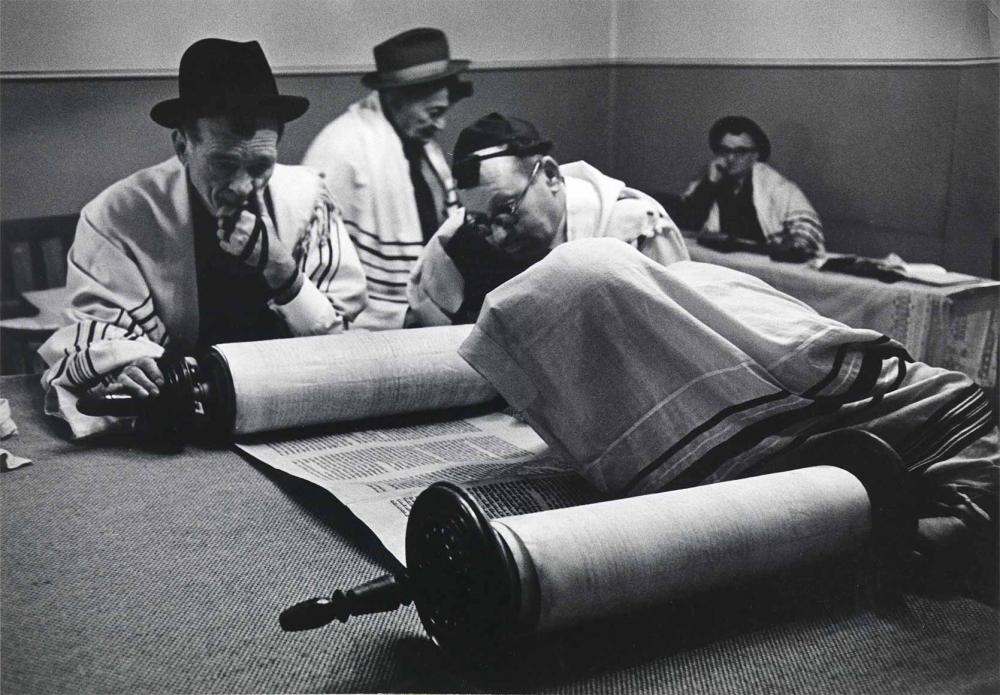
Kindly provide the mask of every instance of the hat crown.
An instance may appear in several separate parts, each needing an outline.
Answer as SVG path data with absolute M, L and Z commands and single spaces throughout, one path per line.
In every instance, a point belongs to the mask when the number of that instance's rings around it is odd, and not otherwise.
M 201 103 L 207 106 L 224 100 L 226 96 L 248 96 L 265 97 L 278 95 L 276 82 L 267 60 L 259 43 L 255 41 L 237 42 L 214 38 L 207 38 L 192 44 L 182 56 L 179 72 L 179 95 L 182 100 L 191 104 Z
M 374 47 L 373 51 L 377 72 L 392 72 L 423 64 L 450 60 L 449 46 L 445 34 L 440 30 L 432 28 L 415 28 L 397 35 Z
M 190 118 L 239 112 L 249 115 L 264 112 L 284 123 L 301 116 L 309 106 L 309 100 L 303 97 L 280 94 L 269 64 L 259 43 L 255 41 L 239 42 L 216 38 L 206 38 L 193 43 L 182 55 L 178 78 L 178 97 L 159 102 L 150 110 L 150 116 L 157 124 L 170 128 L 180 127 L 186 118 Z

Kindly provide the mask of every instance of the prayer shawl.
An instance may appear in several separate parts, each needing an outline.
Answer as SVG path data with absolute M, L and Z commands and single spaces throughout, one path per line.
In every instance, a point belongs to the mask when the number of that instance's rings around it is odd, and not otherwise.
M 159 357 L 166 347 L 188 354 L 198 342 L 199 315 L 190 191 L 184 165 L 174 157 L 113 184 L 83 208 L 68 259 L 67 285 L 73 292 L 72 306 L 63 315 L 69 324 L 56 332 L 38 351 L 49 366 L 41 381 L 46 389 L 45 412 L 66 418 L 76 438 L 128 423 L 114 419 L 83 416 L 75 408 L 77 395 L 89 388 L 109 383 L 120 368 L 142 357 Z M 365 306 L 364 277 L 353 247 L 322 179 L 306 168 L 277 165 L 268 185 L 273 204 L 278 235 L 292 251 L 307 279 L 298 295 L 285 305 L 271 307 L 283 318 L 292 336 L 337 332 Z
M 715 265 L 684 261 L 664 268 L 614 240 L 598 239 L 564 244 L 526 272 L 490 293 L 472 333 L 459 353 L 519 411 L 553 450 L 597 487 L 610 495 L 634 495 L 731 479 L 765 471 L 768 465 L 813 435 L 847 427 L 863 428 L 883 438 L 899 452 L 919 487 L 923 516 L 954 514 L 969 523 L 981 523 L 995 513 L 998 468 L 995 425 L 983 391 L 962 374 L 911 362 L 902 345 L 873 331 L 846 327 L 749 275 Z
M 824 250 L 824 239 L 822 225 L 816 212 L 798 186 L 765 163 L 756 162 L 752 170 L 752 196 L 759 223 L 766 239 L 770 242 L 777 242 L 787 236 L 805 239 L 809 244 L 810 248 L 821 254 Z M 718 203 L 712 205 L 703 229 L 710 232 L 720 232 Z M 687 194 L 691 193 L 697 185 L 697 180 L 689 187 Z
M 377 92 L 372 92 L 324 128 L 308 148 L 302 163 L 316 168 L 324 174 L 357 248 L 368 281 L 368 306 L 358 319 L 357 326 L 374 329 L 402 328 L 407 308 L 406 288 L 409 275 L 424 245 L 424 241 L 412 183 L 401 140 L 383 112 Z M 441 221 L 459 206 L 451 173 L 440 147 L 433 141 L 425 145 L 424 175 L 434 196 Z
M 649 258 L 664 265 L 690 258 L 678 229 L 659 203 L 647 195 L 605 175 L 589 164 L 580 161 L 561 165 L 560 170 L 565 182 L 567 217 L 566 241 L 598 237 L 613 237 L 633 245 Z M 464 280 L 445 248 L 464 220 L 464 209 L 459 209 L 443 225 L 427 245 L 410 278 L 408 294 L 411 307 L 419 325 L 446 325 L 462 305 L 464 297 Z

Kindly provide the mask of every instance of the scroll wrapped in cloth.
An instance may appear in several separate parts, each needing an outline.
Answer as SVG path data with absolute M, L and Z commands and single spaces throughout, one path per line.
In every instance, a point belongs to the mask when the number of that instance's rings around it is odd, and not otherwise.
M 828 318 L 755 278 L 727 268 L 687 261 L 662 267 L 614 239 L 572 241 L 555 249 L 545 260 L 489 294 L 477 324 L 459 351 L 525 417 L 541 437 L 597 487 L 615 496 L 640 494 L 742 477 L 768 471 L 813 435 L 852 426 L 878 435 L 899 452 L 921 491 L 922 516 L 954 515 L 971 524 L 995 518 L 998 462 L 996 430 L 987 400 L 979 388 L 963 375 L 912 362 L 900 344 L 873 331 L 851 328 Z

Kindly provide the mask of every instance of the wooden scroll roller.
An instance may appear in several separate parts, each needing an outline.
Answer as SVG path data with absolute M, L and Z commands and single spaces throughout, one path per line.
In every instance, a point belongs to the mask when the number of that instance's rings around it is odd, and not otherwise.
M 81 397 L 76 408 L 87 415 L 139 416 L 184 438 L 200 425 L 207 423 L 216 431 L 236 435 L 438 409 L 482 404 L 498 397 L 496 391 L 457 354 L 458 347 L 470 331 L 472 326 L 452 326 L 377 332 L 351 332 L 333 335 L 214 345 L 203 358 L 168 356 L 157 360 L 166 381 L 157 398 L 137 399 L 121 394 Z
M 693 488 L 491 520 L 465 491 L 449 483 L 436 483 L 419 495 L 412 506 L 406 533 L 407 572 L 381 578 L 351 590 L 297 604 L 280 614 L 280 625 L 287 631 L 310 629 L 352 615 L 390 610 L 412 600 L 428 633 L 439 646 L 458 655 L 479 657 L 529 635 L 554 631 L 601 618 L 638 611 L 703 591 L 757 579 L 809 564 L 851 555 L 867 545 L 885 556 L 904 546 L 915 528 L 901 461 L 886 443 L 865 431 L 845 430 L 828 435 L 822 443 L 803 452 L 804 459 L 821 465 Z

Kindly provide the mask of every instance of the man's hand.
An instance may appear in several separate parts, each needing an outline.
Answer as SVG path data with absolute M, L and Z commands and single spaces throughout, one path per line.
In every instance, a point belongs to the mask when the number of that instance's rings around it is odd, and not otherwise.
M 159 396 L 159 387 L 164 384 L 164 377 L 155 360 L 150 357 L 143 357 L 121 369 L 115 381 L 107 387 L 106 393 L 126 393 L 140 399 Z
M 712 183 L 718 183 L 725 177 L 728 172 L 728 168 L 724 157 L 716 157 L 710 161 L 707 174 L 708 180 Z
M 283 286 L 297 270 L 297 265 L 290 251 L 278 237 L 275 224 L 270 217 L 265 203 L 262 189 L 256 189 L 253 193 L 256 199 L 257 214 L 245 208 L 239 212 L 232 233 L 227 237 L 225 226 L 225 218 L 219 218 L 217 235 L 220 247 L 226 252 L 241 259 L 249 266 L 259 268 L 269 287 L 273 290 Z M 255 234 L 258 220 L 262 226 L 260 232 Z

